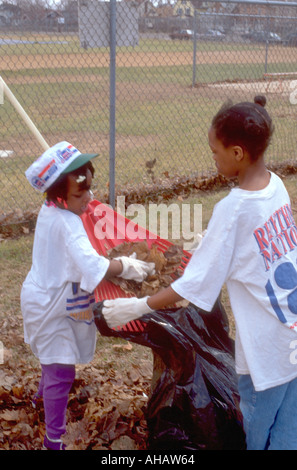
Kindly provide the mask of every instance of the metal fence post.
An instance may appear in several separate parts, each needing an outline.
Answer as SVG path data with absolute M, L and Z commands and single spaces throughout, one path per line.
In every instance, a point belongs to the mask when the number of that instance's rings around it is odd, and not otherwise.
M 116 115 L 116 0 L 110 0 L 110 136 L 109 141 L 110 145 L 109 154 L 109 204 L 115 209 L 115 153 Z
M 266 32 L 265 49 L 265 60 L 264 73 L 267 73 L 268 69 L 268 57 L 269 41 L 268 34 L 269 28 L 268 30 L 269 25 L 268 12 L 267 10 L 266 25 Z
M 192 87 L 194 87 L 196 83 L 196 59 L 197 41 L 197 11 L 195 7 L 194 13 L 193 36 L 194 34 L 193 41 L 193 70 Z

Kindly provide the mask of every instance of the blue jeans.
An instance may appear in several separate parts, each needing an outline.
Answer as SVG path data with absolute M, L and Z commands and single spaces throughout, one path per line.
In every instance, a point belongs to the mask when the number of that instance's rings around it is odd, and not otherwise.
M 243 417 L 243 422 L 246 438 L 247 450 L 297 450 L 297 378 L 288 383 L 259 392 L 255 391 L 250 375 L 239 375 L 238 389 L 240 396 L 240 406 Z

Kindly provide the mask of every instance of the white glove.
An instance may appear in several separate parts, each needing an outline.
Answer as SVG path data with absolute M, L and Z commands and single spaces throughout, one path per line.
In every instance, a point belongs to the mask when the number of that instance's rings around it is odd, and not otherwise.
M 133 298 L 119 298 L 112 300 L 105 300 L 103 303 L 102 313 L 109 327 L 112 328 L 123 325 L 127 324 L 131 321 L 136 319 L 147 313 L 154 312 L 147 304 L 148 295 L 147 297 L 141 298 L 131 297 Z
M 142 282 L 147 276 L 155 273 L 155 263 L 150 263 L 146 262 L 136 259 L 136 253 L 134 253 L 129 257 L 123 256 L 115 259 L 122 261 L 123 269 L 122 273 L 117 276 L 125 279 L 134 280 L 138 282 Z

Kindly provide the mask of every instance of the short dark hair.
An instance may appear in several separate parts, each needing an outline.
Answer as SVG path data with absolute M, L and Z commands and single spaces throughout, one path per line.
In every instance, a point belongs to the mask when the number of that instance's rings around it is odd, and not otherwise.
M 89 161 L 84 165 L 77 169 L 71 172 L 66 174 L 62 174 L 48 189 L 46 193 L 46 198 L 48 202 L 53 201 L 51 202 L 56 202 L 58 198 L 60 198 L 65 201 L 67 197 L 68 187 L 68 175 L 81 176 L 87 176 L 87 170 L 90 170 L 93 178 L 95 171 L 91 161 Z M 83 188 L 85 184 L 85 180 L 78 184 Z
M 274 127 L 271 119 L 265 108 L 266 102 L 265 96 L 259 95 L 254 98 L 254 102 L 242 102 L 234 105 L 229 102 L 224 105 L 214 117 L 212 121 L 212 126 L 215 131 L 216 138 L 220 140 L 226 148 L 232 145 L 238 145 L 244 148 L 250 156 L 251 160 L 256 161 L 266 150 L 270 143 L 274 131 Z

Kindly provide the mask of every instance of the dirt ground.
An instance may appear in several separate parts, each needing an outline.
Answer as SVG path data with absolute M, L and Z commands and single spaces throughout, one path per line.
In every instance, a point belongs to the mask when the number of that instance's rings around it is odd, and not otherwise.
M 100 67 L 108 67 L 110 62 L 110 56 L 108 52 L 99 54 L 95 52 L 86 52 L 82 54 L 71 53 L 73 54 L 47 54 L 25 55 L 4 55 L 1 59 L 3 69 L 14 70 L 45 68 L 66 68 L 73 67 L 77 68 Z M 191 65 L 193 62 L 193 52 L 144 52 L 118 52 L 116 57 L 117 67 L 139 67 L 185 65 Z M 265 48 L 258 47 L 256 53 L 253 49 L 242 52 L 228 50 L 214 51 L 197 51 L 197 62 L 204 64 L 210 63 L 229 64 L 263 63 L 263 55 L 265 52 Z M 288 62 L 288 57 L 294 57 L 296 54 L 296 48 L 286 48 L 284 53 L 284 47 L 270 47 L 269 52 L 269 62 L 276 63 Z

